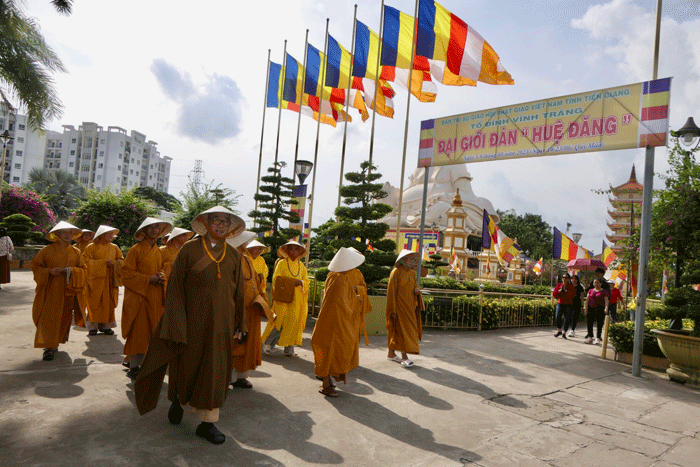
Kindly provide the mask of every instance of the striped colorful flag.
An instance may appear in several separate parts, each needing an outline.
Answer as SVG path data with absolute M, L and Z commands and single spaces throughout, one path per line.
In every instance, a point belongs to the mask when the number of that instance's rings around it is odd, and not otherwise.
M 541 257 L 533 266 L 532 270 L 535 275 L 539 276 L 542 274 L 543 268 L 543 258 Z
M 381 40 L 379 36 L 367 26 L 358 20 L 356 22 L 354 60 L 353 62 L 352 73 L 354 77 L 367 78 L 373 80 L 376 78 L 377 65 L 380 58 L 380 46 Z M 381 66 L 379 69 L 381 74 Z
M 421 122 L 421 127 L 418 159 L 419 157 L 418 167 L 429 167 L 432 161 L 433 153 L 433 145 L 435 129 L 434 128 L 434 120 L 425 120 Z
M 498 227 L 484 208 L 482 232 L 482 247 L 485 249 L 491 249 L 495 252 L 500 264 L 504 266 L 510 263 L 514 258 L 520 254 L 521 248 L 516 244 L 514 240 L 504 234 Z
M 326 69 L 325 86 L 333 88 L 338 88 L 347 89 L 351 71 L 352 59 L 352 54 L 336 41 L 333 37 L 329 35 L 328 40 L 327 67 Z
M 381 77 L 388 81 L 392 81 L 410 90 L 412 94 L 422 102 L 434 102 L 437 94 L 437 88 L 432 81 L 429 70 L 417 70 L 414 65 L 414 71 L 411 75 L 411 83 L 408 82 L 409 75 L 408 71 L 411 66 L 411 55 L 413 44 L 415 24 L 415 18 L 385 4 L 384 9 L 383 42 L 381 49 L 381 62 L 382 68 Z
M 366 239 L 367 250 L 373 252 L 374 250 L 373 245 L 372 247 L 371 243 L 369 239 Z
M 581 258 L 591 258 L 590 252 L 584 248 L 579 246 L 570 238 L 562 233 L 554 226 L 553 257 L 555 259 L 559 259 L 568 261 L 572 259 Z
M 467 85 L 476 86 L 477 81 L 495 85 L 514 84 L 512 77 L 502 66 L 499 57 L 490 45 L 481 35 L 459 18 L 432 0 L 420 0 L 417 32 L 416 37 L 416 56 L 421 58 L 416 66 L 431 72 L 439 82 L 448 85 Z
M 610 246 L 606 245 L 605 241 L 603 241 L 602 244 L 602 259 L 606 266 L 606 268 L 609 268 L 610 264 L 617 259 L 616 255 L 610 247 Z
M 317 112 L 321 109 L 323 114 L 331 116 L 337 121 L 352 121 L 352 118 L 344 112 L 343 108 L 345 99 L 345 94 L 332 98 L 333 89 L 329 87 L 323 86 L 324 80 L 326 62 L 324 54 L 310 44 L 307 45 L 307 58 L 305 71 L 304 94 L 303 98 L 306 105 Z M 323 99 L 319 99 L 322 95 Z
M 621 283 L 625 281 L 627 277 L 625 270 L 621 269 L 608 269 L 605 274 L 604 278 L 609 281 L 614 281 L 617 286 L 619 287 Z
M 654 146 L 665 146 L 669 127 L 668 116 L 668 110 L 670 95 L 670 78 L 666 78 L 645 82 L 643 86 L 643 95 L 641 107 L 640 122 L 638 127 L 639 141 L 639 147 Z

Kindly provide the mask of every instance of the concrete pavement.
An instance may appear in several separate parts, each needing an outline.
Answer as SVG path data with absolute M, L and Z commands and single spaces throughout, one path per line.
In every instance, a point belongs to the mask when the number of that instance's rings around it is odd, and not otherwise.
M 360 367 L 348 374 L 349 385 L 339 384 L 337 400 L 318 395 L 319 382 L 313 377 L 313 357 L 308 340 L 312 328 L 308 327 L 298 358 L 265 357 L 262 366 L 250 375 L 253 390 L 231 389 L 217 426 L 228 436 L 225 444 L 216 447 L 193 435 L 198 421 L 187 415 L 180 426 L 170 426 L 166 416 L 169 405 L 164 388 L 158 408 L 142 418 L 134 407 L 133 386 L 121 365 L 123 340 L 120 335 L 88 337 L 85 330 L 73 327 L 69 342 L 61 347 L 54 362 L 41 362 L 41 349 L 33 349 L 34 326 L 30 317 L 34 286 L 30 271 L 12 271 L 13 282 L 0 290 L 0 344 L 4 357 L 0 363 L 0 466 L 175 466 L 179 467 L 243 465 L 286 466 L 331 465 L 366 466 L 610 466 L 691 466 L 700 465 L 700 392 L 669 381 L 664 373 L 645 371 L 642 379 L 629 375 L 629 366 L 599 359 L 600 347 L 583 345 L 581 336 L 567 341 L 553 338 L 550 329 L 516 329 L 481 332 L 425 331 L 414 369 L 406 369 L 386 359 L 385 337 L 371 337 L 369 346 L 360 345 Z

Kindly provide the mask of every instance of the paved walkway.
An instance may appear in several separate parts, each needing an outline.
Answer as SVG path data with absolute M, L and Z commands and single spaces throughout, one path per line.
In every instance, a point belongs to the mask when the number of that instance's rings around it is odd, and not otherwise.
M 123 340 L 119 335 L 88 337 L 84 330 L 73 327 L 69 343 L 61 347 L 54 362 L 41 362 L 41 350 L 32 348 L 34 328 L 30 315 L 34 284 L 30 272 L 13 272 L 13 283 L 0 289 L 0 344 L 4 357 L 0 365 L 0 466 L 171 466 L 184 467 L 245 465 L 280 466 L 335 465 L 360 466 L 658 466 L 695 466 L 700 464 L 700 392 L 669 381 L 664 373 L 644 372 L 643 378 L 631 377 L 627 365 L 599 359 L 600 348 L 581 344 L 582 338 L 555 340 L 549 329 L 524 329 L 481 332 L 425 332 L 413 370 L 386 360 L 385 337 L 371 337 L 369 347 L 360 346 L 360 366 L 348 375 L 349 385 L 339 384 L 340 397 L 331 400 L 318 394 L 307 330 L 299 358 L 266 357 L 258 371 L 252 373 L 253 390 L 231 390 L 217 426 L 228 436 L 225 445 L 214 446 L 193 435 L 198 420 L 186 417 L 180 426 L 170 426 L 166 417 L 168 406 L 164 390 L 157 409 L 141 418 L 134 407 L 133 386 L 120 363 Z

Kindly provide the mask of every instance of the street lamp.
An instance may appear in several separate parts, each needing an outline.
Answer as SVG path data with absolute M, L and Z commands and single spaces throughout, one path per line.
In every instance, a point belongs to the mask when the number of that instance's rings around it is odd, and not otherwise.
M 7 128 L 1 135 L 0 133 L 0 138 L 3 143 L 2 153 L 2 157 L 0 165 L 0 184 L 4 179 L 5 164 L 6 154 L 6 147 L 9 142 L 13 140 L 13 138 L 10 134 Z
M 305 180 L 309 174 L 313 166 L 312 162 L 304 160 L 297 160 L 295 163 L 295 172 L 299 180 L 299 185 L 303 185 Z
M 578 245 L 579 242 L 582 236 L 582 234 L 580 233 L 573 233 L 572 235 L 574 242 Z
M 670 131 L 671 135 L 679 139 L 680 143 L 686 148 L 691 151 L 697 148 L 700 142 L 700 128 L 695 123 L 693 118 L 689 117 L 684 126 L 677 131 Z

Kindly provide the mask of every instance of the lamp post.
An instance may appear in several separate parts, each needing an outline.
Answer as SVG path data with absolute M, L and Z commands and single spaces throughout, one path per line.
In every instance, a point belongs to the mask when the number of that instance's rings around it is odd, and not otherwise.
M 573 233 L 572 235 L 574 242 L 578 245 L 580 240 L 582 236 L 582 234 L 580 233 Z
M 3 142 L 1 162 L 0 163 L 0 200 L 2 196 L 1 186 L 4 179 L 5 166 L 6 152 L 6 147 L 9 142 L 13 140 L 13 138 L 10 134 L 7 128 L 1 135 L 0 133 L 0 138 Z
M 297 160 L 295 163 L 295 172 L 299 180 L 299 184 L 302 185 L 309 174 L 313 166 L 312 162 L 304 160 Z
M 301 228 L 300 239 L 303 243 L 304 233 L 304 224 L 303 220 L 304 216 L 306 197 L 306 190 L 307 186 L 303 184 L 309 174 L 314 164 L 312 162 L 304 160 L 296 160 L 294 168 L 295 173 L 299 180 L 299 184 L 295 188 L 295 196 L 304 200 L 304 206 L 296 207 L 300 212 L 300 220 Z

